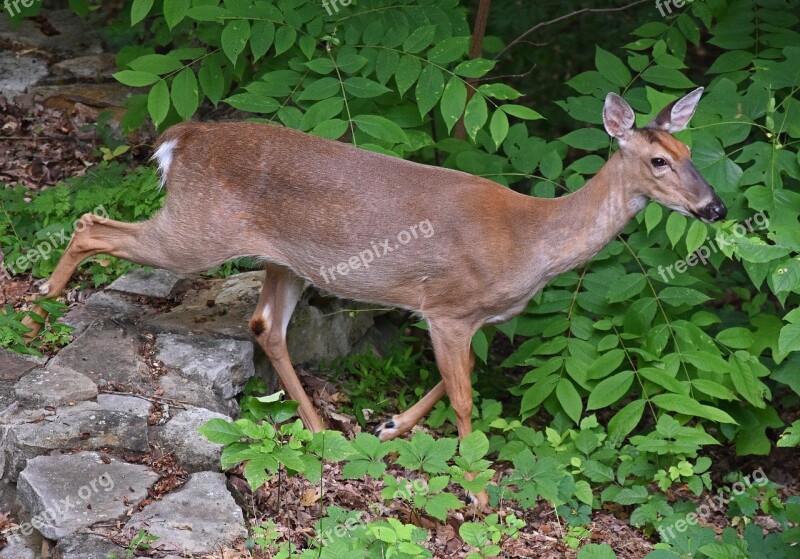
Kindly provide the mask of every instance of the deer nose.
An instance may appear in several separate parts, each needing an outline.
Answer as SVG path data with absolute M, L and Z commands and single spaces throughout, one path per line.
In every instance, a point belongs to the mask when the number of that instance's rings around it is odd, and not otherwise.
M 710 222 L 715 222 L 724 219 L 727 214 L 727 209 L 723 203 L 717 200 L 711 203 L 704 208 L 701 213 L 701 216 Z

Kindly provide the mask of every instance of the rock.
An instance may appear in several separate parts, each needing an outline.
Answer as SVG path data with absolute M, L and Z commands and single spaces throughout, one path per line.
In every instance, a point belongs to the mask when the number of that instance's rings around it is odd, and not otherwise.
M 0 550 L 0 559 L 39 559 L 40 556 L 31 548 L 22 543 L 12 543 Z
M 57 367 L 48 369 L 36 369 L 26 375 L 14 385 L 14 395 L 22 405 L 32 408 L 41 407 L 59 407 L 68 404 L 92 399 L 97 396 L 97 386 L 91 379 L 71 369 Z
M 0 347 L 0 411 L 4 410 L 15 401 L 13 388 L 16 382 L 28 372 L 37 367 L 38 363 L 30 358 Z
M 222 446 L 209 441 L 196 430 L 213 418 L 217 418 L 231 421 L 230 417 L 201 408 L 194 408 L 178 413 L 168 422 L 159 435 L 159 437 L 166 447 L 171 450 L 180 464 L 189 472 L 208 471 L 219 471 Z
M 71 9 L 62 10 L 43 10 L 41 14 L 42 18 L 33 19 L 29 18 L 25 19 L 17 26 L 12 26 L 9 19 L 5 17 L 0 18 L 0 39 L 8 40 L 46 52 L 57 54 L 81 54 L 102 53 L 102 48 L 100 39 L 89 24 L 76 15 Z M 43 32 L 46 27 L 52 28 L 48 33 Z M 42 20 L 47 22 L 44 26 Z
M 108 522 L 120 517 L 143 500 L 158 478 L 157 474 L 145 466 L 130 464 L 111 458 L 104 458 L 96 452 L 82 452 L 77 454 L 57 456 L 42 456 L 29 460 L 27 466 L 20 474 L 18 482 L 19 499 L 31 517 L 30 524 L 49 539 L 60 540 L 70 536 L 98 522 Z
M 164 390 L 164 396 L 217 411 L 230 413 L 239 407 L 234 398 L 243 388 L 248 379 L 255 375 L 253 343 L 227 339 L 219 340 L 190 336 L 163 334 L 156 338 L 156 359 L 177 374 L 171 373 L 160 378 L 161 385 Z
M 140 415 L 108 410 L 93 402 L 85 402 L 73 407 L 59 409 L 55 415 L 37 423 L 27 423 L 8 426 L 4 447 L 9 477 L 13 480 L 31 459 L 56 450 L 109 448 L 115 450 L 144 453 L 149 450 L 147 434 L 147 418 Z
M 48 71 L 46 62 L 34 56 L 17 56 L 10 52 L 0 52 L 0 91 L 10 100 L 17 96 L 26 92 L 48 75 Z
M 109 285 L 107 289 L 114 291 L 120 291 L 132 294 L 158 298 L 168 298 L 173 292 L 181 278 L 173 273 L 161 269 L 147 270 L 139 268 L 132 271 L 119 278 Z
M 113 394 L 99 394 L 97 397 L 97 404 L 107 410 L 120 412 L 139 416 L 148 417 L 152 406 L 150 402 L 147 400 L 133 396 L 128 396 Z
M 109 53 L 80 56 L 59 62 L 53 65 L 52 68 L 56 73 L 69 77 L 77 78 L 83 80 L 88 80 L 109 79 L 116 67 L 114 54 Z
M 18 381 L 24 374 L 42 364 L 42 361 L 33 359 L 29 356 L 24 356 L 11 351 L 0 346 L 0 380 L 7 381 Z
M 220 548 L 228 547 L 247 535 L 243 515 L 227 488 L 225 476 L 220 473 L 203 472 L 192 474 L 184 487 L 148 505 L 141 511 L 134 514 L 125 526 L 125 531 L 132 536 L 143 528 L 160 539 L 151 544 L 155 550 L 167 548 L 173 552 L 178 550 L 184 554 L 209 554 L 218 552 Z
M 128 330 L 112 320 L 100 320 L 89 327 L 83 334 L 62 350 L 58 354 L 50 363 L 51 366 L 68 368 L 86 375 L 98 385 L 102 381 L 126 384 L 140 383 L 143 379 L 139 372 L 139 367 L 136 355 L 136 334 L 132 329 Z
M 136 305 L 128 300 L 130 298 L 121 293 L 101 291 L 93 294 L 88 297 L 86 301 L 86 307 L 92 311 L 106 313 L 116 316 L 134 318 L 144 313 L 145 311 L 144 307 Z
M 108 559 L 113 556 L 119 559 L 123 559 L 127 557 L 126 550 L 110 541 L 106 537 L 88 534 L 79 534 L 62 539 L 54 549 L 53 559 Z

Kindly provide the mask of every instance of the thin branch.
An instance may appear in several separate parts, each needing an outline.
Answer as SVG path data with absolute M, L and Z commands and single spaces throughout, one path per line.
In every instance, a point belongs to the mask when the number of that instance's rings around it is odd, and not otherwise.
M 470 59 L 476 59 L 482 55 L 484 38 L 491 4 L 491 0 L 480 0 L 473 32 L 469 56 Z M 454 137 L 458 139 L 464 139 L 466 135 L 466 131 L 464 123 L 464 115 L 458 120 L 455 131 Z M 467 94 L 465 106 L 469 103 L 474 93 L 474 88 L 475 82 L 473 78 L 467 79 Z
M 537 24 L 515 39 L 510 43 L 494 57 L 494 61 L 498 59 L 510 49 L 522 41 L 529 35 L 537 30 L 580 14 L 585 13 L 592 13 L 615 12 L 623 11 L 652 0 L 637 0 L 624 6 L 615 8 L 583 8 L 578 10 L 558 17 L 554 19 Z

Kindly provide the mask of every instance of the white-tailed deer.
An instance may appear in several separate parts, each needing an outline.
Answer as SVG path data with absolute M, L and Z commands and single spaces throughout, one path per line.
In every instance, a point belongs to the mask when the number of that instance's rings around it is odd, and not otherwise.
M 454 409 L 460 438 L 471 432 L 472 392 L 470 374 L 474 359 L 470 346 L 471 336 L 484 324 L 504 322 L 519 313 L 548 280 L 593 258 L 645 205 L 648 197 L 684 214 L 712 222 L 725 217 L 725 207 L 691 162 L 689 149 L 670 135 L 687 127 L 702 93 L 701 87 L 663 109 L 645 129 L 635 128 L 633 110 L 620 96 L 608 94 L 603 111 L 605 128 L 621 147 L 594 177 L 576 193 L 553 199 L 530 198 L 485 179 L 452 170 L 417 164 L 280 127 L 245 122 L 220 124 L 184 123 L 171 128 L 161 136 L 155 153 L 168 193 L 164 206 L 151 220 L 139 223 L 103 222 L 84 215 L 86 226 L 76 233 L 42 293 L 58 297 L 80 262 L 100 252 L 145 265 L 185 273 L 203 271 L 238 257 L 255 257 L 265 264 L 264 288 L 249 327 L 272 362 L 289 396 L 300 403 L 299 412 L 306 426 L 316 432 L 325 427 L 292 367 L 285 340 L 288 323 L 305 284 L 312 283 L 339 297 L 380 303 L 418 312 L 427 319 L 442 381 L 417 404 L 387 421 L 375 431 L 386 441 L 410 430 L 447 393 Z M 426 221 L 435 234 L 406 244 L 381 243 Z M 368 267 L 356 265 L 364 250 L 383 250 Z

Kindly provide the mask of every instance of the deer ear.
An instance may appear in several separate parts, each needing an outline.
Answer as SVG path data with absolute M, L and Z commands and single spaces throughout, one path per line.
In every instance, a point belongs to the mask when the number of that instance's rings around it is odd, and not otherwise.
M 693 116 L 704 89 L 703 87 L 699 87 L 683 97 L 671 103 L 662 109 L 658 114 L 647 126 L 648 129 L 662 130 L 670 133 L 674 133 L 685 129 Z
M 633 132 L 635 121 L 635 115 L 629 104 L 621 97 L 613 93 L 609 93 L 606 97 L 602 115 L 604 126 L 609 135 L 617 139 L 622 144 Z

